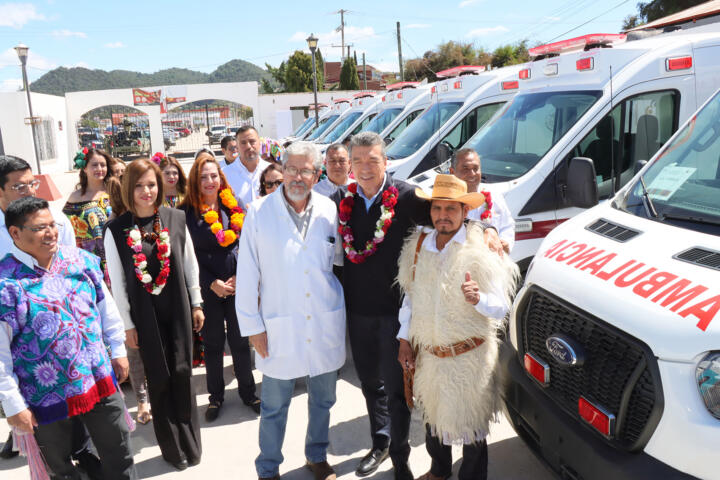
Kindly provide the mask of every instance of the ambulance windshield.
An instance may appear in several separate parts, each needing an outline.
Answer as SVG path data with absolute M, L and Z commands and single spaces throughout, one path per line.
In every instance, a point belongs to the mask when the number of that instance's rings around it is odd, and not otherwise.
M 403 108 L 399 107 L 397 108 L 390 108 L 383 111 L 372 120 L 367 126 L 364 131 L 369 131 L 377 133 L 381 132 L 402 112 Z
M 318 138 L 337 120 L 340 115 L 338 114 L 334 114 L 321 121 L 319 126 L 306 140 L 311 141 L 309 140 L 314 140 Z
M 439 130 L 444 123 L 457 112 L 462 105 L 462 102 L 442 102 L 433 105 L 405 129 L 390 145 L 386 151 L 387 157 L 390 160 L 405 158 L 415 153 L 419 148 L 423 146 L 432 135 Z
M 645 191 L 638 175 L 623 198 L 618 201 L 618 207 L 636 215 L 686 228 L 720 236 L 720 160 L 720 92 L 716 94 L 696 115 L 657 155 L 654 161 L 642 174 L 646 189 Z
M 601 91 L 557 91 L 520 94 L 498 111 L 463 147 L 475 149 L 481 157 L 483 181 L 490 183 L 505 181 L 520 177 L 532 168 L 565 134 L 601 96 Z
M 362 114 L 362 112 L 358 111 L 349 114 L 335 127 L 321 138 L 321 143 L 332 143 L 338 139 Z

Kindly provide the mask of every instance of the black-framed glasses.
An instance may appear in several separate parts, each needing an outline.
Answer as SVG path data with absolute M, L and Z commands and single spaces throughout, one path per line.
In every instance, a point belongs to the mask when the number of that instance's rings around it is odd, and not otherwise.
M 284 172 L 293 177 L 297 176 L 299 173 L 302 178 L 308 179 L 312 178 L 315 174 L 316 170 L 304 168 L 305 169 L 299 169 L 295 167 L 290 166 L 288 167 L 284 167 Z
M 283 180 L 278 180 L 276 181 L 264 182 L 265 187 L 266 189 L 270 188 L 274 188 L 278 187 L 283 184 Z
M 32 232 L 35 233 L 39 233 L 49 229 L 53 230 L 58 228 L 58 223 L 54 222 L 49 223 L 41 225 L 33 226 L 20 226 L 21 230 L 26 228 Z
M 37 189 L 40 185 L 41 182 L 38 180 L 34 180 L 28 183 L 18 183 L 11 186 L 12 189 L 17 192 L 22 194 L 27 193 L 29 189 Z

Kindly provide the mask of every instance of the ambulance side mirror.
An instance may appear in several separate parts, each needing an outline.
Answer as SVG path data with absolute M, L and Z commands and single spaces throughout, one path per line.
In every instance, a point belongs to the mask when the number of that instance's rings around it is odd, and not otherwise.
M 442 164 L 451 158 L 452 154 L 452 147 L 446 142 L 442 142 L 437 145 L 435 152 L 435 155 L 438 165 Z
M 648 163 L 647 160 L 637 160 L 634 167 L 634 173 L 636 174 Z
M 593 162 L 590 158 L 580 157 L 575 157 L 570 160 L 567 173 L 566 196 L 566 200 L 569 206 L 573 206 L 581 208 L 589 208 L 595 206 L 598 202 L 598 189 L 596 181 L 596 174 Z

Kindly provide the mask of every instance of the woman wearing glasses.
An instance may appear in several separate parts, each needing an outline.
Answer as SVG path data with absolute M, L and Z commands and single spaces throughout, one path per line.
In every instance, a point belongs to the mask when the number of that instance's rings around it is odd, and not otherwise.
M 74 230 L 77 246 L 98 256 L 101 260 L 101 265 L 105 274 L 105 279 L 110 287 L 106 266 L 103 242 L 103 234 L 104 226 L 111 213 L 109 197 L 106 187 L 107 181 L 113 175 L 109 165 L 113 163 L 112 157 L 103 151 L 95 149 L 85 149 L 76 155 L 74 162 L 75 167 L 80 169 L 79 174 L 79 182 L 62 209 L 63 213 L 69 218 Z
M 187 179 L 181 166 L 175 157 L 167 156 L 160 161 L 159 166 L 162 172 L 163 176 L 164 197 L 163 206 L 175 208 L 181 203 L 184 198 L 186 193 Z
M 210 422 L 217 418 L 224 401 L 223 356 L 226 337 L 231 351 L 235 376 L 238 382 L 238 392 L 243 403 L 259 414 L 260 402 L 255 393 L 256 389 L 251 369 L 251 360 L 248 339 L 241 336 L 235 310 L 235 279 L 238 242 L 244 219 L 244 210 L 239 206 L 229 185 L 214 156 L 207 152 L 199 152 L 189 174 L 187 194 L 180 208 L 185 211 L 188 229 L 193 242 L 200 272 L 200 284 L 204 301 L 205 324 L 201 333 L 205 349 L 207 390 L 210 395 L 208 408 L 205 413 L 206 420 Z
M 261 197 L 268 195 L 274 192 L 283 182 L 282 167 L 278 164 L 272 163 L 261 173 L 260 182 L 259 193 Z
M 125 324 L 127 346 L 139 349 L 145 368 L 149 398 L 152 409 L 154 430 L 163 458 L 179 470 L 198 464 L 201 456 L 201 440 L 195 393 L 192 383 L 192 330 L 199 331 L 204 321 L 197 266 L 192 241 L 187 229 L 183 212 L 161 206 L 163 195 L 162 173 L 155 163 L 147 159 L 138 159 L 129 165 L 123 177 L 122 196 L 128 211 L 108 223 L 104 242 L 115 301 Z

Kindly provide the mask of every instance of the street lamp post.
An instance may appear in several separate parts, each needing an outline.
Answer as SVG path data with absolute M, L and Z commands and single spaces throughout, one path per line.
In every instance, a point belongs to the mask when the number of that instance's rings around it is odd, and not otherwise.
M 317 96 L 317 76 L 315 58 L 315 52 L 317 48 L 318 38 L 311 34 L 306 40 L 310 49 L 312 58 L 313 80 L 314 106 L 315 108 L 315 117 L 316 129 L 319 125 L 319 118 Z
M 37 144 L 36 123 L 33 113 L 31 101 L 31 98 L 27 76 L 26 67 L 29 47 L 23 44 L 20 44 L 14 47 L 21 62 L 23 81 L 23 87 L 27 96 L 27 101 L 30 119 L 31 128 L 38 175 L 41 175 L 40 157 Z

